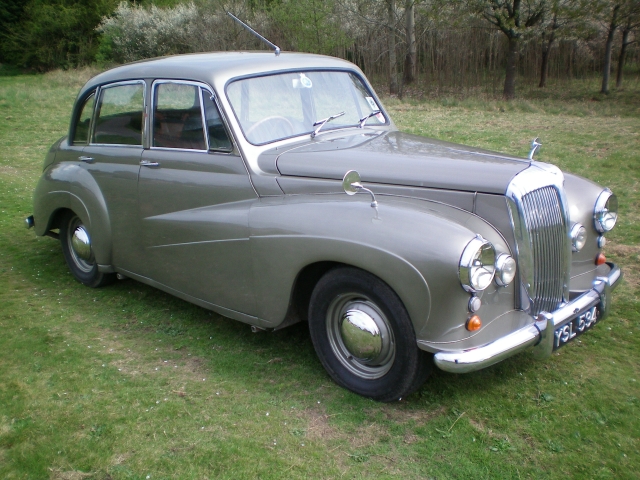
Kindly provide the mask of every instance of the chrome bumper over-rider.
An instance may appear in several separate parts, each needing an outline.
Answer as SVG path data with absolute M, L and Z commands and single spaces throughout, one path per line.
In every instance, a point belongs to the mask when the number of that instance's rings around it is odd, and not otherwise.
M 608 315 L 611 290 L 616 287 L 622 276 L 621 271 L 615 264 L 608 263 L 611 269 L 607 276 L 598 277 L 594 280 L 592 288 L 570 302 L 563 305 L 552 313 L 541 312 L 534 323 L 481 347 L 467 350 L 440 352 L 435 354 L 434 361 L 439 368 L 446 371 L 456 373 L 463 373 L 477 370 L 490 366 L 522 351 L 529 347 L 534 346 L 534 355 L 541 359 L 550 356 L 553 350 L 556 330 L 594 307 L 598 308 L 599 313 L 598 322 Z

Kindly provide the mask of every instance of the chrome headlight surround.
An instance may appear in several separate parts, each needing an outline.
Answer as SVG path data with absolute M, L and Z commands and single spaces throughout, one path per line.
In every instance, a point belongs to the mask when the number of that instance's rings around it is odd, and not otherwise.
M 618 215 L 618 203 L 616 195 L 609 189 L 607 188 L 601 192 L 596 201 L 594 209 L 594 225 L 597 231 L 601 233 L 607 232 L 612 230 L 616 223 Z
M 491 283 L 495 274 L 495 264 L 496 256 L 495 249 L 490 242 L 479 235 L 478 235 L 467 244 L 462 253 L 459 263 L 459 275 L 460 281 L 464 289 L 469 292 L 481 291 L 487 288 Z
M 570 234 L 572 246 L 572 252 L 580 252 L 586 243 L 587 237 L 587 231 L 585 227 L 579 223 L 575 223 L 570 230 Z
M 513 281 L 516 275 L 516 269 L 517 265 L 515 259 L 510 255 L 502 252 L 497 258 L 495 264 L 495 281 L 500 286 L 505 287 Z

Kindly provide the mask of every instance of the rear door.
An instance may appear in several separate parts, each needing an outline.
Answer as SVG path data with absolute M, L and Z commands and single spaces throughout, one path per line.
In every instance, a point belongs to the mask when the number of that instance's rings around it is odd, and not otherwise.
M 143 262 L 137 237 L 137 185 L 140 158 L 143 150 L 143 122 L 145 107 L 145 81 L 139 80 L 114 83 L 100 87 L 97 92 L 97 98 L 88 145 L 85 146 L 79 159 L 97 183 L 106 205 L 111 232 L 112 257 L 111 262 L 116 267 L 135 272 L 139 271 Z M 81 133 L 89 129 L 88 123 L 80 121 Z

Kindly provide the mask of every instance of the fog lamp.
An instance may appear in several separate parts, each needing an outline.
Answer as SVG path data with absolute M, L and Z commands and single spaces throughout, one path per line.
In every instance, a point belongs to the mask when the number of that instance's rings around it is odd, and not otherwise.
M 586 228 L 582 225 L 576 222 L 571 229 L 570 233 L 572 245 L 572 252 L 579 252 L 583 248 L 586 243 L 587 237 L 587 233 Z
M 513 257 L 507 254 L 502 253 L 498 257 L 495 266 L 496 270 L 495 279 L 497 284 L 501 286 L 506 286 L 510 284 L 515 277 L 516 271 L 516 263 Z

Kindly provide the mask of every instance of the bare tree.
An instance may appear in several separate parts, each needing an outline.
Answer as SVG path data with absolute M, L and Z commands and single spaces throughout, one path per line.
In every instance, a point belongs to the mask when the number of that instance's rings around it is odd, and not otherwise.
M 534 26 L 542 20 L 546 12 L 547 4 L 546 0 L 525 0 L 523 7 L 522 0 L 475 0 L 474 3 L 477 11 L 489 22 L 505 34 L 508 40 L 508 47 L 503 94 L 506 99 L 512 99 L 515 95 L 515 80 L 520 40 L 525 30 Z
M 634 35 L 634 40 L 629 39 L 631 33 L 640 27 L 640 2 L 635 2 L 635 4 L 631 4 L 622 32 L 621 46 L 618 61 L 616 81 L 616 87 L 620 88 L 622 85 L 623 70 L 626 57 L 627 47 L 637 41 L 637 34 Z
M 407 47 L 404 65 L 404 84 L 411 84 L 415 79 L 416 72 L 417 52 L 415 25 L 415 0 L 406 0 L 405 9 L 405 34 Z
M 611 67 L 611 61 L 612 49 L 615 32 L 619 25 L 619 15 L 621 4 L 619 3 L 612 4 L 610 20 L 607 32 L 607 36 L 605 45 L 605 49 L 603 67 L 603 74 L 602 85 L 600 93 L 607 94 L 609 93 L 609 83 Z
M 396 50 L 396 31 L 395 27 L 396 15 L 396 5 L 395 0 L 387 0 L 388 41 L 389 56 L 389 94 L 398 94 L 398 74 Z
M 545 88 L 548 74 L 548 63 L 549 57 L 553 43 L 554 43 L 556 31 L 559 27 L 557 10 L 554 10 L 552 20 L 548 29 L 548 37 L 547 34 L 547 30 L 543 30 L 542 39 L 543 45 L 540 75 L 539 88 Z

